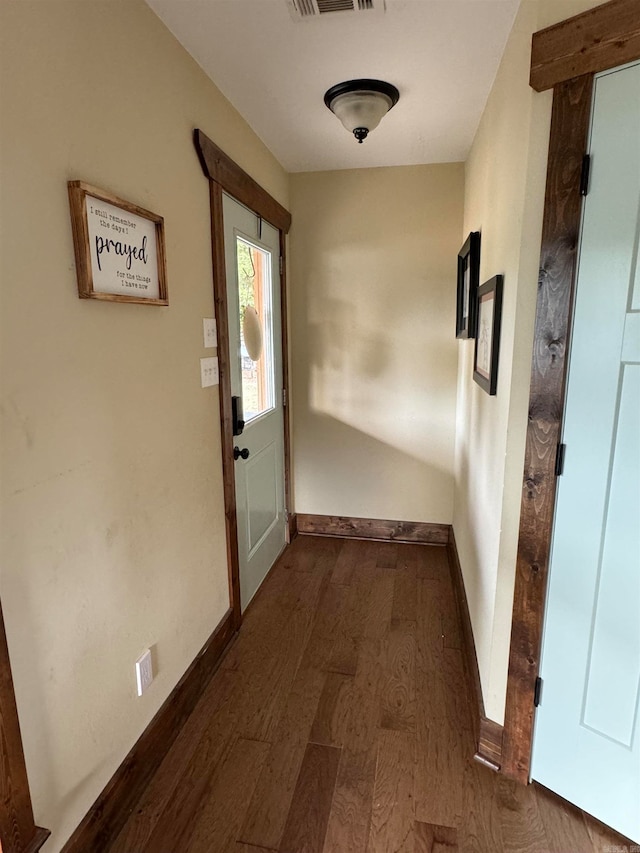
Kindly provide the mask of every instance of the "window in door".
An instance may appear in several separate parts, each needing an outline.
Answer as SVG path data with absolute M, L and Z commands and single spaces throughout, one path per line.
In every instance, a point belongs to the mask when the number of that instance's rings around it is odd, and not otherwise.
M 269 252 L 238 236 L 236 240 L 236 251 L 238 274 L 242 393 L 245 423 L 248 423 L 275 407 L 275 396 L 273 342 L 271 260 Z

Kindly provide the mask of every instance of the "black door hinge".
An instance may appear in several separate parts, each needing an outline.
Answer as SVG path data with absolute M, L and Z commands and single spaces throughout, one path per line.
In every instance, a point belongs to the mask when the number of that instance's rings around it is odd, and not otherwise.
M 542 689 L 543 682 L 539 675 L 536 679 L 534 689 L 534 706 L 537 707 L 541 704 Z
M 586 154 L 583 157 L 580 180 L 580 194 L 585 197 L 588 193 L 590 170 L 590 155 Z
M 566 449 L 566 444 L 560 443 L 557 447 L 556 459 L 555 464 L 555 475 L 560 476 L 563 474 L 564 468 L 565 453 Z

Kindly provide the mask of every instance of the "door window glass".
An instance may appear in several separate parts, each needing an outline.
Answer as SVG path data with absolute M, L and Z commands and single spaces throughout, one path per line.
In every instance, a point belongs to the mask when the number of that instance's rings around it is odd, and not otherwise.
M 236 249 L 238 273 L 239 299 L 240 349 L 244 418 L 246 423 L 275 407 L 272 306 L 271 256 L 269 252 L 252 244 L 241 237 L 237 237 Z

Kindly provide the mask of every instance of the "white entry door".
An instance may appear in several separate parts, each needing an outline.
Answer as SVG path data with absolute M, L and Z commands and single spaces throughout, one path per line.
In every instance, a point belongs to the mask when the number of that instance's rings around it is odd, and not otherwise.
M 590 143 L 591 166 L 590 185 L 584 208 L 563 435 L 565 450 L 564 473 L 559 477 L 541 670 L 542 690 L 536 721 L 531 777 L 635 841 L 640 841 L 640 266 L 638 259 L 640 227 L 640 63 L 596 76 Z
M 225 193 L 223 207 L 228 316 L 231 393 L 242 404 L 237 406 L 238 420 L 244 420 L 243 432 L 235 436 L 235 478 L 241 605 L 245 609 L 285 545 L 283 381 L 279 257 L 279 231 Z

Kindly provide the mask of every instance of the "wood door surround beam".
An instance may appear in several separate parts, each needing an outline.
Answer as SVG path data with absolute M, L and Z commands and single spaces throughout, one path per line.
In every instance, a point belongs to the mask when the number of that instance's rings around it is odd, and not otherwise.
M 552 88 L 558 84 L 589 73 L 595 73 L 633 61 L 640 56 L 640 3 L 636 0 L 610 0 L 610 1 L 538 32 L 533 35 L 530 76 L 530 86 L 538 92 Z
M 235 198 L 285 234 L 289 232 L 291 225 L 291 214 L 239 166 L 200 129 L 194 129 L 194 143 L 201 165 L 206 176 Z
M 233 449 L 234 445 L 231 382 L 228 343 L 229 339 L 226 288 L 226 273 L 223 214 L 223 198 L 221 185 L 214 181 L 209 182 L 210 193 L 213 279 L 213 292 L 218 340 L 219 380 L 219 397 L 223 478 L 223 488 L 229 591 L 235 631 L 239 629 L 242 619 L 241 610 L 236 502 Z
M 640 0 L 613 0 L 533 35 L 530 85 L 537 90 L 554 87 L 535 328 L 513 609 L 502 757 L 502 773 L 525 784 L 529 778 L 533 730 L 535 681 L 538 677 L 556 490 L 555 462 L 565 404 L 566 378 L 582 206 L 580 183 L 583 157 L 586 151 L 592 100 L 594 74 L 640 58 Z
M 591 107 L 592 74 L 557 85 L 554 95 L 535 330 L 518 549 L 517 556 L 505 722 L 503 770 L 508 775 L 528 782 L 533 725 L 535 680 L 538 674 L 542 632 L 542 617 L 545 603 L 556 486 L 555 464 L 564 404 L 566 367 L 582 204 L 580 181 Z

